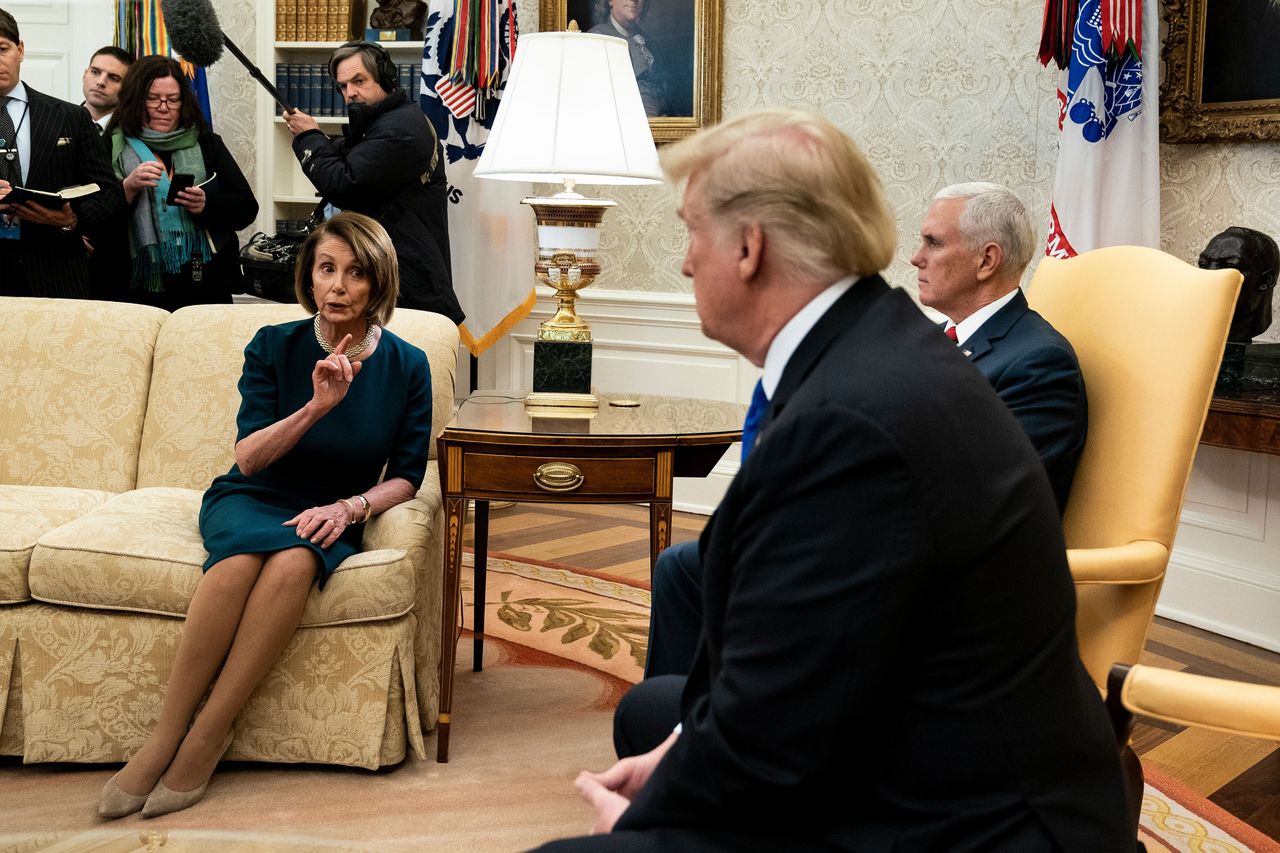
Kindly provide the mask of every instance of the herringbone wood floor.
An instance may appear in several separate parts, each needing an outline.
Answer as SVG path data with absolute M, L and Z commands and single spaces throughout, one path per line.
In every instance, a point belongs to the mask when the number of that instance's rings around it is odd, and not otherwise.
M 1246 739 L 1152 721 L 1138 722 L 1133 743 L 1144 763 L 1157 767 L 1258 829 L 1280 840 L 1280 750 L 1275 743 Z M 529 559 L 556 562 L 630 578 L 649 579 L 647 506 L 519 504 L 491 512 L 489 550 Z M 1280 686 L 1280 655 L 1181 624 L 1158 618 L 1151 632 L 1143 663 L 1201 674 Z M 707 518 L 678 512 L 673 519 L 673 543 L 696 538 Z

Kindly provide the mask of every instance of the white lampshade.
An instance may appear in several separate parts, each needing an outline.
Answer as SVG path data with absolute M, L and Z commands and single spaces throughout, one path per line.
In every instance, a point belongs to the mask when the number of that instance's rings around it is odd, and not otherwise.
M 518 42 L 515 60 L 490 134 L 474 173 L 478 177 L 506 180 L 560 183 L 565 177 L 584 184 L 651 184 L 663 181 L 661 169 L 625 41 L 618 37 L 574 32 L 551 32 L 522 35 Z

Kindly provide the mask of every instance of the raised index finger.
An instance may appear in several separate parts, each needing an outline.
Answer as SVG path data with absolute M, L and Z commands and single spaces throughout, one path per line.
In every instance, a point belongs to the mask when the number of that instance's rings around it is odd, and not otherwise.
M 352 334 L 346 334 L 334 349 L 334 354 L 340 355 L 345 354 L 345 352 L 352 339 Z

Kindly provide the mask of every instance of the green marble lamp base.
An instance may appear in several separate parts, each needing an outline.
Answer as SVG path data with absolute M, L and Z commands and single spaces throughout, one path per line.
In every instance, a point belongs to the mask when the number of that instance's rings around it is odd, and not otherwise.
M 591 392 L 592 346 L 591 342 L 572 342 L 536 340 L 534 347 L 533 392 L 528 400 L 539 405 L 593 407 L 598 406 L 598 401 Z

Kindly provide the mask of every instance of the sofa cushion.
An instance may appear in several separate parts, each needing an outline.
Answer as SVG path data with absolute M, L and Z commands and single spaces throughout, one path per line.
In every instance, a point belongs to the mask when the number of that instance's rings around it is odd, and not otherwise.
M 76 300 L 5 297 L 0 315 L 0 339 L 5 342 L 5 390 L 0 396 L 0 483 L 123 491 L 135 487 L 139 444 L 151 374 L 152 356 L 156 336 L 168 313 L 146 306 Z
M 32 598 L 47 602 L 99 609 L 183 616 L 201 576 L 201 567 L 207 556 L 197 524 L 202 492 L 193 489 L 149 488 L 124 493 L 80 517 L 43 535 L 32 554 L 29 575 Z M 303 613 L 302 627 L 374 621 L 395 618 L 413 609 L 415 589 L 413 568 L 403 551 L 386 549 L 355 554 L 340 565 L 322 592 L 314 588 Z
M 0 563 L 0 604 L 11 604 L 29 600 L 28 571 L 30 556 L 39 538 L 47 532 L 88 512 L 104 503 L 112 496 L 110 492 L 56 487 L 0 485 Z
M 306 316 L 297 304 L 193 305 L 171 314 L 157 336 L 154 365 L 138 462 L 138 488 L 164 486 L 204 490 L 214 478 L 226 472 L 234 462 L 235 419 L 241 402 L 236 388 L 244 365 L 243 349 L 263 325 L 286 323 Z M 456 326 L 442 315 L 398 308 L 388 328 L 426 352 L 433 378 L 433 440 L 451 418 L 458 335 Z M 430 453 L 434 457 L 436 441 L 432 440 Z

